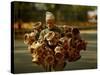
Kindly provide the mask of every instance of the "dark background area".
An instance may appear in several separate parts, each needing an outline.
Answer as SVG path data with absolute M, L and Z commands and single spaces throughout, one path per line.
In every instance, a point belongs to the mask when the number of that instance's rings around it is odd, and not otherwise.
M 85 21 L 89 20 L 88 19 L 87 12 L 90 11 L 96 10 L 98 8 L 95 6 L 87 6 L 77 5 L 73 5 L 57 4 L 41 3 L 24 2 L 12 2 L 14 10 L 13 9 L 14 15 L 14 22 L 21 21 L 27 22 L 34 21 L 43 21 L 44 23 L 45 19 L 45 12 L 48 11 L 53 12 L 51 13 L 55 14 L 57 22 L 61 21 L 65 22 L 72 21 L 82 21 L 80 22 Z

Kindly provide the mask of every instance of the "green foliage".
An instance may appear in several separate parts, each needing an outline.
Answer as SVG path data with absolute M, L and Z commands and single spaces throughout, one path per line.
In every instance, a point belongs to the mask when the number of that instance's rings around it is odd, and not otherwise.
M 31 21 L 45 21 L 45 13 L 46 11 L 50 11 L 54 13 L 58 21 L 60 20 L 63 21 L 87 21 L 87 11 L 92 10 L 94 10 L 98 8 L 95 6 L 87 6 L 73 5 L 56 4 L 44 3 L 39 3 L 25 2 L 15 2 L 17 1 L 11 3 L 15 4 L 14 5 L 14 12 L 13 10 L 14 14 L 14 20 L 15 22 L 21 20 L 26 22 Z

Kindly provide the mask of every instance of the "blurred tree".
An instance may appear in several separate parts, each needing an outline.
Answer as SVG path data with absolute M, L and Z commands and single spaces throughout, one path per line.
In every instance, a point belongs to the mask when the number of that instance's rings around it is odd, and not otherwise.
M 62 21 L 66 21 L 64 22 L 69 21 L 87 21 L 87 12 L 90 10 L 94 10 L 98 8 L 95 6 L 87 6 L 73 5 L 58 4 L 43 3 L 39 3 L 25 2 L 18 2 L 15 1 L 13 2 L 14 6 L 14 12 L 13 10 L 14 14 L 14 22 L 19 21 L 29 22 L 30 21 L 43 21 L 44 23 L 45 19 L 45 12 L 47 11 L 49 11 L 53 12 L 56 17 L 56 18 L 58 22 Z

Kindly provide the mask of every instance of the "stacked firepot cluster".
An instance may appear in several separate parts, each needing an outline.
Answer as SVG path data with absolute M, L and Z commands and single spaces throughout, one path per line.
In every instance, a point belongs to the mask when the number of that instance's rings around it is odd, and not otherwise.
M 67 62 L 73 62 L 79 60 L 81 58 L 80 51 L 85 50 L 86 50 L 87 42 L 81 38 L 79 29 L 77 28 L 73 28 L 66 25 L 64 25 L 63 27 L 62 25 L 62 29 L 60 26 L 60 28 L 62 32 L 62 33 L 59 34 L 58 32 L 50 31 L 44 35 L 44 39 L 37 39 L 37 37 L 36 37 L 38 32 L 37 29 L 35 29 L 31 32 L 30 33 L 26 33 L 24 36 L 24 43 L 28 45 L 28 49 L 31 54 L 32 60 L 32 62 L 39 65 L 43 67 L 45 71 L 54 71 L 63 70 L 67 64 Z M 41 29 L 41 25 L 41 22 L 38 22 L 34 25 L 39 26 L 36 28 L 40 29 L 42 30 L 40 30 L 40 33 L 43 29 Z

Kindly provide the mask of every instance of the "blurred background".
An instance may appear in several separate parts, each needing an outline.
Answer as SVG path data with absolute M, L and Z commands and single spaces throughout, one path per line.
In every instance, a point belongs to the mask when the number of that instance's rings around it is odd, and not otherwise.
M 87 51 L 83 52 L 81 52 L 82 58 L 79 60 L 75 62 L 72 62 L 68 63 L 64 70 L 72 70 L 89 69 L 93 69 L 97 68 L 97 7 L 95 6 L 90 6 L 74 5 L 56 4 L 42 3 L 24 2 L 18 2 L 15 1 L 11 3 L 11 11 L 12 17 L 11 26 L 13 30 L 14 28 L 14 35 L 13 33 L 14 39 L 14 72 L 17 73 L 21 73 L 38 72 L 44 72 L 44 71 L 41 67 L 36 65 L 31 62 L 31 56 L 27 49 L 27 45 L 25 45 L 23 41 L 24 41 L 23 37 L 26 32 L 31 32 L 32 30 L 32 25 L 37 22 L 40 21 L 45 25 L 45 13 L 46 11 L 50 11 L 55 15 L 56 19 L 56 24 L 59 26 L 68 25 L 73 27 L 74 26 L 78 27 L 80 30 L 82 38 L 86 40 L 88 43 L 87 47 Z

